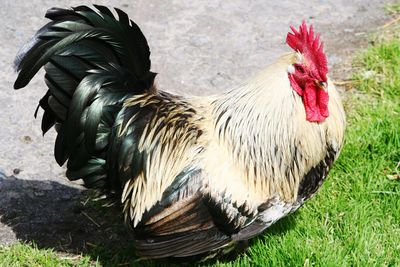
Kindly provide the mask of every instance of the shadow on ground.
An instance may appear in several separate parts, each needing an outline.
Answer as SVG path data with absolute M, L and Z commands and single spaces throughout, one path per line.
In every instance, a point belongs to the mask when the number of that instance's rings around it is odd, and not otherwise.
M 134 263 L 137 258 L 134 253 L 132 234 L 124 224 L 120 209 L 118 206 L 102 207 L 112 201 L 108 200 L 100 200 L 94 201 L 95 196 L 93 192 L 86 190 L 82 190 L 52 181 L 28 180 L 20 179 L 15 176 L 6 177 L 0 174 L 0 226 L 5 225 L 12 228 L 18 240 L 36 244 L 39 249 L 51 249 L 61 253 L 89 255 L 93 261 L 97 261 L 104 266 L 114 266 L 130 264 Z M 295 215 L 282 220 L 269 229 L 269 234 L 281 235 L 295 226 Z M 236 257 L 238 253 L 233 253 L 221 261 L 229 261 Z M 149 261 L 139 261 L 137 266 L 152 265 Z M 237 251 L 242 251 L 246 246 Z M 254 240 L 249 243 L 251 245 Z
M 110 261 L 134 261 L 134 256 L 132 242 L 133 238 L 126 226 L 122 223 L 123 219 L 119 208 L 114 206 L 105 208 L 101 206 L 110 202 L 106 200 L 93 201 L 93 192 L 82 190 L 52 181 L 40 181 L 19 179 L 14 176 L 7 177 L 0 175 L 0 226 L 5 225 L 12 228 L 18 240 L 36 244 L 39 249 L 50 248 L 61 253 L 89 255 L 93 260 L 97 260 L 102 264 L 108 267 Z

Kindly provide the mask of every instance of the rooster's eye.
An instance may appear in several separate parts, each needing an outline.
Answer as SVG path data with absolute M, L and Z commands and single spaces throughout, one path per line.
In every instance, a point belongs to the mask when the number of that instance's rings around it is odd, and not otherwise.
M 322 82 L 317 80 L 315 80 L 316 85 L 320 87 L 325 90 L 327 86 L 327 83 L 326 82 Z

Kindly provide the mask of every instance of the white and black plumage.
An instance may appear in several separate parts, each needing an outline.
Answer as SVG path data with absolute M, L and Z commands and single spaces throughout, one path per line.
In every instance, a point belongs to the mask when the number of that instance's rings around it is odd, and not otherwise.
M 338 93 L 327 77 L 327 61 L 317 35 L 303 23 L 299 30 L 292 28 L 293 33 L 288 34 L 287 43 L 296 51 L 280 58 L 253 78 L 234 89 L 220 95 L 205 97 L 182 98 L 157 89 L 154 83 L 155 73 L 150 71 L 149 47 L 138 26 L 117 8 L 118 19 L 104 6 L 96 6 L 96 11 L 84 6 L 70 9 L 51 8 L 45 16 L 52 20 L 40 30 L 17 58 L 18 77 L 14 85 L 15 89 L 24 88 L 43 65 L 46 71 L 45 80 L 49 90 L 39 103 L 44 110 L 42 129 L 44 133 L 56 124 L 58 133 L 55 148 L 55 157 L 60 166 L 67 162 L 67 176 L 70 180 L 83 179 L 87 187 L 96 188 L 117 194 L 121 200 L 126 221 L 133 229 L 138 254 L 150 258 L 183 258 L 217 252 L 258 235 L 276 221 L 297 209 L 319 189 L 342 146 L 345 126 L 345 116 Z

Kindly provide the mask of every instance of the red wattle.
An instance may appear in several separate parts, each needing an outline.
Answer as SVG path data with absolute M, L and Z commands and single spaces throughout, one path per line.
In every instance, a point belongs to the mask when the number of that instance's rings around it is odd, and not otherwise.
M 318 104 L 321 115 L 322 117 L 323 115 L 324 119 L 328 117 L 329 115 L 328 105 L 329 101 L 329 96 L 327 92 L 323 90 L 319 89 L 319 91 L 317 88 L 317 92 L 318 96 L 317 98 L 318 100 Z
M 311 122 L 322 122 L 329 116 L 328 105 L 329 97 L 328 93 L 323 90 L 312 83 L 307 83 L 304 90 L 303 95 L 303 101 L 306 113 L 306 119 Z

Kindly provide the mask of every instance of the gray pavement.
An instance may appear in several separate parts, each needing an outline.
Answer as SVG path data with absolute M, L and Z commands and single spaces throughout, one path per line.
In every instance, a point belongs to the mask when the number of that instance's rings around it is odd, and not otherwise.
M 367 44 L 368 34 L 387 19 L 383 10 L 384 4 L 390 2 L 381 0 L 341 0 L 281 1 L 262 0 L 204 1 L 167 1 L 159 0 L 149 1 L 141 0 L 137 1 L 99 0 L 94 3 L 118 7 L 128 13 L 142 29 L 148 40 L 152 53 L 152 70 L 159 73 L 156 81 L 161 89 L 180 94 L 208 95 L 229 89 L 252 75 L 290 48 L 283 43 L 290 24 L 298 26 L 303 19 L 314 24 L 316 31 L 320 31 L 328 54 L 333 78 L 344 79 L 348 73 L 349 57 L 358 49 Z M 60 1 L 39 0 L 21 1 L 2 0 L 0 12 L 1 23 L 0 32 L 0 233 L 0 244 L 11 244 L 19 240 L 36 242 L 39 247 L 52 247 L 60 251 L 77 252 L 85 251 L 87 243 L 100 240 L 129 241 L 125 229 L 115 231 L 115 224 L 105 215 L 87 208 L 84 202 L 88 194 L 79 184 L 69 182 L 64 176 L 65 170 L 57 165 L 53 158 L 54 130 L 43 138 L 40 129 L 40 119 L 34 120 L 33 114 L 38 101 L 46 89 L 41 74 L 33 79 L 28 88 L 14 92 L 12 86 L 16 76 L 12 68 L 12 62 L 18 50 L 46 21 L 43 17 L 47 9 L 54 6 L 65 7 L 92 3 L 87 1 Z M 89 220 L 95 218 L 95 223 Z

